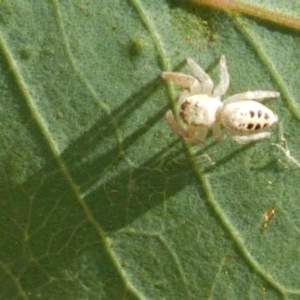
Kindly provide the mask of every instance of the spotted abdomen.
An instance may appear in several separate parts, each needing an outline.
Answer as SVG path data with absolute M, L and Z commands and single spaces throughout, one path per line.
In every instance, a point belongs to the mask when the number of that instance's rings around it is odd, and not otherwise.
M 273 113 L 270 109 L 258 102 L 254 101 L 240 101 L 225 105 L 223 109 L 222 118 L 222 122 L 226 128 L 232 131 L 239 132 L 245 132 L 252 133 L 269 127 L 278 121 L 277 115 Z

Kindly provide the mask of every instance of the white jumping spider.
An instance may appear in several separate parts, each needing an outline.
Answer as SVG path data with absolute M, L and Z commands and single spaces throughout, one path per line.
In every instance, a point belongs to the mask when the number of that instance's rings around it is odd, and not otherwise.
M 212 78 L 193 60 L 188 57 L 187 62 L 192 71 L 194 76 L 176 72 L 163 72 L 162 77 L 167 80 L 170 80 L 186 88 L 179 95 L 177 106 L 177 116 L 176 120 L 171 110 L 167 111 L 165 116 L 168 124 L 171 129 L 190 143 L 200 143 L 204 141 L 209 128 L 212 128 L 214 137 L 218 140 L 222 139 L 221 124 L 229 130 L 233 135 L 234 140 L 241 143 L 244 142 L 254 141 L 270 137 L 270 132 L 261 132 L 279 120 L 278 117 L 268 108 L 259 102 L 266 98 L 275 98 L 280 96 L 279 92 L 269 91 L 250 91 L 233 95 L 221 101 L 221 96 L 225 94 L 229 85 L 229 76 L 226 63 L 225 56 L 222 55 L 220 59 L 220 82 L 214 89 Z

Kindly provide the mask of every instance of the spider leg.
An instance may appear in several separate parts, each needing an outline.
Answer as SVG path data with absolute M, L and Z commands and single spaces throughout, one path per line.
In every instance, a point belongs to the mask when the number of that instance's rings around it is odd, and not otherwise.
M 186 138 L 188 136 L 187 132 L 184 129 L 179 126 L 174 117 L 174 115 L 172 111 L 170 110 L 168 110 L 165 115 L 165 118 L 169 127 L 176 133 L 182 137 Z
M 181 127 L 178 124 L 175 119 L 173 112 L 170 110 L 168 110 L 165 115 L 166 120 L 169 127 L 180 136 L 184 138 L 187 142 L 194 144 L 202 143 L 205 140 L 208 130 L 207 126 L 188 125 L 187 130 L 185 130 Z
M 236 142 L 241 143 L 246 143 L 254 141 L 256 141 L 268 138 L 270 137 L 270 133 L 268 132 L 261 132 L 259 133 L 250 135 L 240 136 L 233 136 L 233 138 Z
M 216 140 L 219 141 L 223 139 L 223 135 L 221 129 L 220 123 L 216 123 L 212 125 L 213 135 Z
M 222 55 L 220 59 L 220 81 L 219 83 L 215 88 L 213 92 L 213 96 L 216 97 L 220 97 L 224 94 L 225 94 L 229 86 L 229 75 L 227 67 L 226 60 L 224 55 Z
M 187 58 L 187 62 L 190 67 L 192 70 L 195 76 L 199 81 L 200 83 L 202 88 L 201 93 L 209 95 L 212 95 L 213 86 L 213 82 L 209 75 L 192 59 L 191 58 Z
M 201 93 L 202 87 L 201 89 L 201 85 L 199 82 L 195 77 L 181 73 L 177 72 L 162 72 L 162 77 L 163 79 L 172 81 L 190 90 L 191 94 L 197 94 Z
M 207 126 L 201 125 L 195 125 L 191 124 L 193 125 L 189 125 L 187 131 L 188 137 L 184 139 L 186 140 L 186 141 L 192 144 L 199 144 L 203 142 L 206 138 L 208 131 L 208 130 Z
M 250 91 L 243 93 L 236 94 L 227 98 L 222 102 L 225 104 L 227 104 L 242 101 L 251 100 L 259 102 L 262 102 L 264 99 L 269 98 L 277 98 L 281 95 L 280 94 L 279 92 L 269 91 L 261 91 L 257 90 L 259 91 Z

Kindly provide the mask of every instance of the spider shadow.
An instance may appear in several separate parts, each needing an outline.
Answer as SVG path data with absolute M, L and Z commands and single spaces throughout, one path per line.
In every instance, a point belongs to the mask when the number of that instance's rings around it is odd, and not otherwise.
M 82 197 L 100 226 L 106 231 L 114 231 L 128 225 L 145 213 L 182 190 L 185 186 L 193 184 L 195 175 L 190 167 L 190 163 L 182 151 L 179 138 L 158 151 L 138 166 L 128 164 L 125 153 L 156 124 L 162 120 L 167 109 L 167 105 L 148 116 L 141 127 L 134 129 L 122 140 L 117 140 L 116 135 L 113 129 L 117 121 L 117 127 L 121 127 L 126 122 L 130 121 L 135 111 L 140 109 L 143 104 L 152 96 L 161 82 L 161 78 L 156 78 L 127 99 L 124 103 L 112 111 L 110 115 L 103 114 L 97 123 L 71 144 L 61 155 L 59 159 L 64 165 L 59 167 L 54 158 L 49 160 L 42 170 L 28 179 L 24 186 L 26 193 L 36 195 L 33 197 L 42 199 L 43 205 L 41 216 L 45 216 L 56 205 L 61 206 L 57 199 L 61 197 L 66 206 L 73 210 L 74 203 L 70 203 L 70 199 L 76 200 L 75 192 Z M 62 219 L 66 219 L 66 209 L 60 208 L 63 213 L 57 213 Z M 82 212 L 79 204 L 74 216 L 78 217 Z M 36 220 L 42 221 L 37 215 Z M 170 132 L 171 137 L 175 134 Z M 110 146 L 106 147 L 109 141 Z
M 120 143 L 116 143 L 107 152 L 100 155 L 91 156 L 91 159 L 83 161 L 81 157 L 86 157 L 87 148 L 91 153 L 102 147 L 104 139 L 113 139 L 110 119 L 118 120 L 118 128 L 128 120 L 135 110 L 139 109 L 143 103 L 155 92 L 160 79 L 155 79 L 154 81 L 127 99 L 123 105 L 112 111 L 111 116 L 107 116 L 100 120 L 83 136 L 70 145 L 66 151 L 62 154 L 62 158 L 69 171 L 73 181 L 78 185 L 79 189 L 83 194 L 90 210 L 100 226 L 106 231 L 114 231 L 128 225 L 145 213 L 168 199 L 188 185 L 193 184 L 195 175 L 190 168 L 190 164 L 182 152 L 181 148 L 177 149 L 180 139 L 176 139 L 173 143 L 169 144 L 137 167 L 128 165 L 125 154 L 133 144 L 143 137 L 151 128 L 165 116 L 166 106 L 151 114 L 140 128 L 134 130 Z
M 17 267 L 12 263 L 11 268 L 16 267 L 15 276 L 24 276 L 31 272 L 31 283 L 22 282 L 25 290 L 29 289 L 37 282 L 44 287 L 43 292 L 52 296 L 50 278 L 44 274 L 61 274 L 61 270 L 73 270 L 77 273 L 76 265 L 82 266 L 82 254 L 91 261 L 84 261 L 85 266 L 91 263 L 101 270 L 97 277 L 99 282 L 115 281 L 119 283 L 113 287 L 108 284 L 102 288 L 111 299 L 119 299 L 128 293 L 128 289 L 111 259 L 104 236 L 99 237 L 99 233 L 90 221 L 94 219 L 104 232 L 113 231 L 123 228 L 188 185 L 193 183 L 194 174 L 190 169 L 180 148 L 178 150 L 179 139 L 167 145 L 136 167 L 129 165 L 124 154 L 136 142 L 163 118 L 166 106 L 148 115 L 142 128 L 133 129 L 124 140 L 117 140 L 113 128 L 116 119 L 118 127 L 130 120 L 133 115 L 156 90 L 161 80 L 155 79 L 132 96 L 108 115 L 103 114 L 97 123 L 75 141 L 58 157 L 54 156 L 46 141 L 42 151 L 45 156 L 43 168 L 31 176 L 24 182 L 18 183 L 9 178 L 10 170 L 13 166 L 8 162 L 0 172 L 2 179 L 0 187 L 2 203 L 6 201 L 2 208 L 2 219 L 5 224 L 2 231 L 5 238 L 2 245 L 9 247 L 10 251 L 3 251 L 3 259 L 9 263 L 19 257 Z M 32 129 L 37 139 L 44 141 L 45 137 L 38 129 L 33 118 L 27 121 L 23 115 L 23 122 Z M 10 248 L 16 243 L 23 247 Z M 112 146 L 106 148 L 107 141 L 111 142 Z M 27 110 L 25 103 L 21 109 Z

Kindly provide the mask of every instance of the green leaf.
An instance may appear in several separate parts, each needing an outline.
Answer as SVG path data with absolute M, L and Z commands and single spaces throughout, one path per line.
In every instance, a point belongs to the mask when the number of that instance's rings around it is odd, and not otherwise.
M 190 5 L 181 1 L 106 0 L 68 1 L 13 1 L 1 0 L 0 5 L 0 84 L 1 88 L 0 127 L 2 146 L 0 152 L 0 299 L 13 299 L 300 299 L 299 278 L 300 270 L 299 225 L 300 140 L 299 135 L 300 107 L 299 99 L 300 55 L 298 33 L 270 24 Z M 226 55 L 231 79 L 228 95 L 249 90 L 275 90 L 281 93 L 280 99 L 270 101 L 267 105 L 279 115 L 279 125 L 272 128 L 270 140 L 244 145 L 237 144 L 228 136 L 226 140 L 217 143 L 210 136 L 202 145 L 192 146 L 185 143 L 165 125 L 164 114 L 168 108 L 174 107 L 178 90 L 160 79 L 162 70 L 181 70 L 186 73 L 185 57 L 192 57 L 217 80 L 217 64 L 221 54 Z M 299 19 L 300 4 L 295 0 L 283 12 Z M 279 0 L 266 3 L 264 9 L 282 10 Z M 274 207 L 276 213 L 270 222 L 264 223 L 264 213 Z

